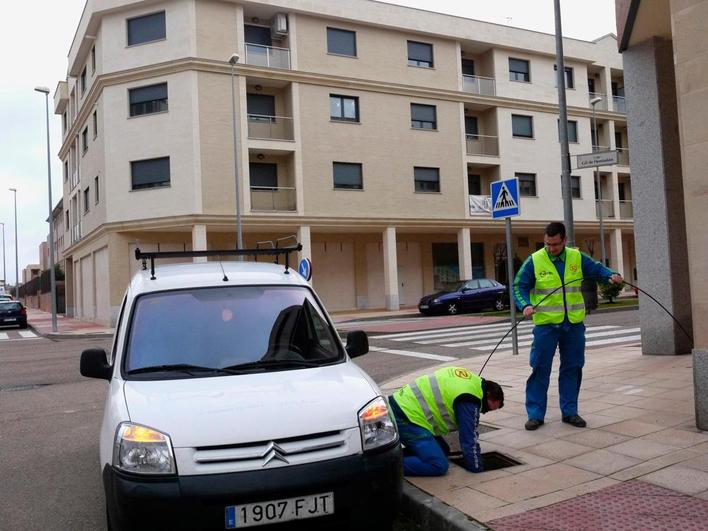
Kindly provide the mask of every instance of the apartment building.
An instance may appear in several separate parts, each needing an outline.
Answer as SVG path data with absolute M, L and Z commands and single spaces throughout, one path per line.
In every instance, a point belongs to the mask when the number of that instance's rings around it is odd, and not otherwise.
M 132 258 L 135 247 L 145 250 L 222 249 L 236 246 L 236 173 L 246 247 L 302 243 L 313 264 L 313 285 L 331 310 L 403 307 L 459 278 L 505 278 L 504 222 L 490 220 L 489 182 L 516 176 L 520 180 L 522 216 L 514 220 L 514 252 L 521 260 L 539 247 L 546 222 L 563 218 L 554 36 L 367 0 L 152 1 L 88 0 L 69 52 L 67 77 L 55 90 L 55 110 L 63 121 L 64 208 L 67 311 L 85 319 L 114 323 L 127 281 L 140 265 Z M 620 164 L 599 171 L 601 202 L 592 170 L 572 170 L 577 245 L 600 257 L 598 213 L 603 213 L 609 263 L 629 278 L 635 278 L 631 178 L 628 153 L 622 64 L 614 35 L 592 41 L 564 40 L 571 155 L 604 148 L 620 150 Z M 595 99 L 597 129 L 593 129 L 591 100 Z M 228 60 L 234 52 L 241 57 L 233 70 Z

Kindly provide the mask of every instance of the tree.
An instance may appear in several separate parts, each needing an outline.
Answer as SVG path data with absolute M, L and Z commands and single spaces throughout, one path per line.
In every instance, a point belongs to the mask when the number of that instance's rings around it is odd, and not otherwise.
M 65 280 L 65 276 L 63 271 L 58 263 L 56 264 L 55 265 L 55 280 L 57 281 L 61 281 Z
M 600 289 L 603 298 L 609 301 L 609 303 L 613 303 L 613 300 L 618 297 L 624 287 L 624 283 L 617 284 L 615 283 L 608 283 L 606 284 L 601 284 Z

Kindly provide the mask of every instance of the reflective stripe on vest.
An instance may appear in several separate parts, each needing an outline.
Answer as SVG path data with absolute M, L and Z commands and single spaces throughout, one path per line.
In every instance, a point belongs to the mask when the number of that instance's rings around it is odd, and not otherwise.
M 532 254 L 535 276 L 535 287 L 531 291 L 531 302 L 535 309 L 533 316 L 534 324 L 541 325 L 562 323 L 567 312 L 569 322 L 576 324 L 584 321 L 585 307 L 580 284 L 582 277 L 582 254 L 576 249 L 566 247 L 563 281 L 559 276 L 556 268 L 545 249 L 541 249 Z M 571 282 L 573 283 L 563 287 L 563 282 Z
M 393 398 L 411 422 L 428 430 L 437 436 L 442 435 L 457 429 L 457 421 L 454 411 L 454 403 L 456 398 L 462 395 L 470 395 L 482 400 L 483 394 L 481 378 L 466 369 L 457 367 L 448 367 L 435 371 L 434 375 L 427 375 L 419 377 L 413 382 L 394 393 Z

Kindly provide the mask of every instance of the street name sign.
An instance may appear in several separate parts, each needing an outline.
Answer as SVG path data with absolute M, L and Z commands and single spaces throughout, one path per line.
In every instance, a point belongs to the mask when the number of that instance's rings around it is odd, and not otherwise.
M 520 215 L 519 195 L 518 178 L 513 178 L 500 181 L 495 181 L 491 183 L 491 210 L 493 219 L 504 218 Z
M 579 169 L 618 164 L 618 153 L 615 149 L 611 151 L 596 152 L 585 154 L 577 154 L 577 168 Z

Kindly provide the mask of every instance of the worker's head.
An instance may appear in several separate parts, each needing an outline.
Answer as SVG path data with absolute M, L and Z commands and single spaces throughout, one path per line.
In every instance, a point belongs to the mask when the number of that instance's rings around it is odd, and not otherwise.
M 564 224 L 559 222 L 551 222 L 546 227 L 544 235 L 544 244 L 548 253 L 553 256 L 558 256 L 564 251 L 566 240 L 566 230 Z
M 502 387 L 496 382 L 489 380 L 484 380 L 483 390 L 482 413 L 486 413 L 488 411 L 496 410 L 502 408 L 504 404 L 504 393 Z

